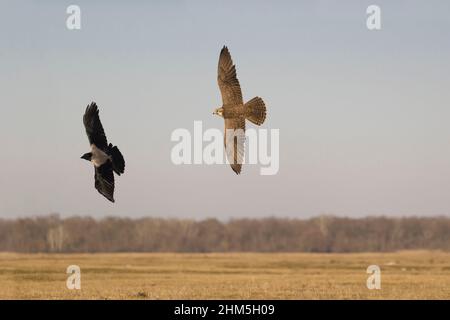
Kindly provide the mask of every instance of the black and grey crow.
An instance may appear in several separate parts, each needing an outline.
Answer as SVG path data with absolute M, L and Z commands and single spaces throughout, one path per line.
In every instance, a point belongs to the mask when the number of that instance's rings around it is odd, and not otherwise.
M 114 202 L 114 176 L 113 172 L 120 176 L 124 172 L 125 166 L 124 158 L 118 148 L 110 143 L 109 145 L 99 117 L 99 111 L 95 102 L 93 102 L 87 107 L 83 117 L 83 121 L 91 148 L 91 152 L 84 154 L 81 158 L 93 163 L 95 170 L 95 187 L 98 191 L 102 195 L 112 202 Z

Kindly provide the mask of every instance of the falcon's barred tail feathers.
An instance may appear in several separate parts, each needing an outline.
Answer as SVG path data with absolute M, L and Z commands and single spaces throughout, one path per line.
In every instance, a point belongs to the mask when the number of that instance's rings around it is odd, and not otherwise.
M 255 97 L 246 103 L 245 102 L 244 108 L 247 121 L 248 120 L 257 125 L 261 125 L 265 120 L 266 116 L 266 107 L 264 101 L 259 97 Z
M 120 175 L 124 173 L 125 167 L 125 162 L 123 156 L 117 146 L 113 146 L 112 144 L 109 144 L 109 153 L 111 157 L 112 160 L 112 164 L 114 172 L 120 176 Z

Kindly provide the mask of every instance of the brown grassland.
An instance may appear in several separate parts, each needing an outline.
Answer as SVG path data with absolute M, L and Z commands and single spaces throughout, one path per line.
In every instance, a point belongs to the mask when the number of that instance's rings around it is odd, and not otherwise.
M 450 253 L 435 251 L 405 251 L 393 253 L 317 254 L 309 253 L 223 253 L 199 254 L 151 253 L 84 254 L 30 254 L 0 253 L 0 299 L 431 299 L 450 299 Z M 70 290 L 66 288 L 66 267 L 73 264 L 81 267 L 81 290 Z M 366 288 L 367 267 L 373 263 L 381 267 L 381 290 L 370 290 Z

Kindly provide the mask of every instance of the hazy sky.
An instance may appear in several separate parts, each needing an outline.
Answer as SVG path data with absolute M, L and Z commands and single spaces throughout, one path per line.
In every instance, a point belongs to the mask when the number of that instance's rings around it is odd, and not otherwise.
M 207 1 L 8 1 L 0 0 L 0 218 L 53 213 L 86 215 L 161 216 L 203 218 L 274 216 L 306 217 L 318 214 L 357 215 L 450 215 L 450 1 L 445 1 Z M 216 80 L 218 54 L 224 44 L 228 45 L 236 65 L 245 101 L 259 94 L 268 106 L 268 117 L 262 127 L 280 129 L 280 172 L 274 176 L 259 176 L 259 166 L 244 166 L 242 175 L 236 176 L 227 165 L 173 165 L 170 158 L 172 131 L 177 128 L 192 129 L 194 120 L 202 120 L 205 128 L 223 128 L 223 121 L 211 112 L 222 103 Z M 79 157 L 89 149 L 82 121 L 85 106 L 93 100 L 97 101 L 108 138 L 121 149 L 127 162 L 126 173 L 116 182 L 116 204 L 111 204 L 94 190 L 93 167 Z M 82 30 L 70 32 L 66 27 L 66 7 L 74 3 L 81 7 Z M 382 28 L 379 32 L 366 29 L 366 9 L 371 3 L 381 6 Z

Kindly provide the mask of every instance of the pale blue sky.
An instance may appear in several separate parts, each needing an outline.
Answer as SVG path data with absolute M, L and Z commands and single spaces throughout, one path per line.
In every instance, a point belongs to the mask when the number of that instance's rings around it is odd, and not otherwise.
M 133 1 L 0 1 L 0 177 L 0 218 L 53 213 L 90 215 L 159 216 L 204 218 L 275 216 L 306 217 L 323 213 L 349 216 L 376 215 L 450 215 L 450 1 Z M 263 127 L 280 129 L 280 170 L 277 176 L 259 176 L 259 166 L 245 166 L 241 176 L 236 176 L 228 166 L 174 166 L 170 160 L 170 133 L 177 128 L 192 129 L 194 120 L 202 120 L 205 128 L 223 128 L 223 121 L 211 113 L 221 103 L 216 77 L 218 55 L 224 43 L 228 46 L 235 61 L 245 101 L 259 94 L 268 106 L 268 117 Z M 108 138 L 122 150 L 127 162 L 127 173 L 116 181 L 116 204 L 110 204 L 94 190 L 93 168 L 79 157 L 89 149 L 81 119 L 85 108 L 91 100 L 97 101 Z M 66 7 L 77 3 L 82 9 L 82 31 L 70 31 L 65 28 Z M 382 9 L 382 30 L 373 32 L 366 29 L 366 7 L 377 3 Z

